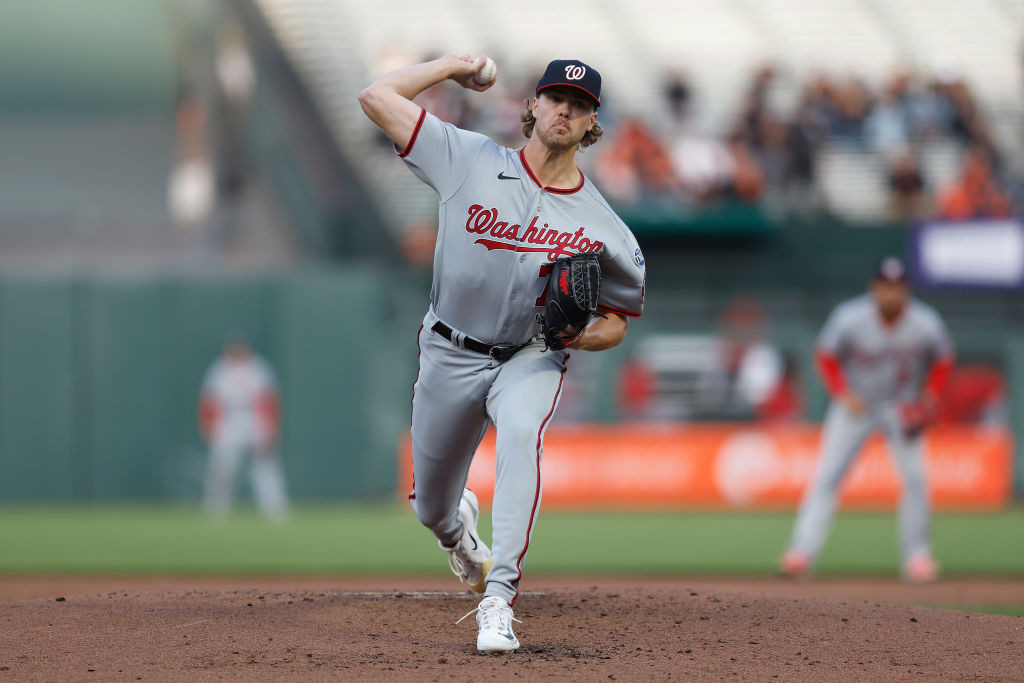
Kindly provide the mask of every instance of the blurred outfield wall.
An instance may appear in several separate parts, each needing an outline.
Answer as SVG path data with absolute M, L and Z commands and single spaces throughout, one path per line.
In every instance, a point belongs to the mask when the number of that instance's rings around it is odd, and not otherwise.
M 426 286 L 415 276 L 356 266 L 340 269 L 239 277 L 184 274 L 3 276 L 0 280 L 0 501 L 50 500 L 196 499 L 200 493 L 205 457 L 196 426 L 196 403 L 202 376 L 230 330 L 244 330 L 280 376 L 283 403 L 283 456 L 292 495 L 302 500 L 392 496 L 397 483 L 396 447 L 408 427 L 410 388 L 416 372 L 415 333 L 426 302 Z M 598 417 L 614 419 L 615 368 L 644 335 L 679 327 L 680 321 L 654 305 L 619 350 L 599 355 L 599 392 L 608 400 Z M 1018 435 L 1023 418 L 1024 340 L 991 339 L 992 345 L 1004 345 L 1008 377 L 1015 393 L 1011 408 Z M 814 329 L 808 324 L 801 345 L 809 350 Z M 1018 442 L 1017 492 L 1021 492 L 1020 446 Z M 811 405 L 810 417 L 819 418 L 821 405 Z M 817 383 L 811 374 L 804 383 Z
M 383 278 L 367 269 L 351 268 L 344 271 L 298 273 L 241 279 L 187 276 L 94 276 L 6 277 L 0 280 L 0 500 L 190 498 L 199 495 L 205 456 L 195 423 L 199 383 L 229 330 L 244 330 L 279 374 L 283 399 L 283 449 L 291 492 L 298 498 L 391 495 L 395 481 L 395 435 L 408 424 L 408 396 L 415 358 L 398 349 L 387 316 L 389 294 L 380 286 Z

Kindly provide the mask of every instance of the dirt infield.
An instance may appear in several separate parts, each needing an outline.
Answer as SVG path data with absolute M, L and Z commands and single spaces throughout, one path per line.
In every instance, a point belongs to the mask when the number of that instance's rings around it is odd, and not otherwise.
M 0 680 L 293 679 L 353 678 L 434 680 L 499 678 L 612 680 L 756 678 L 875 679 L 914 678 L 1020 680 L 1024 670 L 1024 618 L 915 607 L 892 602 L 1024 604 L 1024 580 L 950 580 L 927 586 L 908 586 L 886 581 L 822 581 L 800 584 L 778 582 L 619 578 L 567 580 L 563 577 L 535 578 L 516 604 L 517 632 L 524 648 L 509 656 L 477 656 L 473 617 L 457 626 L 453 623 L 476 605 L 475 595 L 450 591 L 452 582 L 438 578 L 193 578 L 0 578 Z

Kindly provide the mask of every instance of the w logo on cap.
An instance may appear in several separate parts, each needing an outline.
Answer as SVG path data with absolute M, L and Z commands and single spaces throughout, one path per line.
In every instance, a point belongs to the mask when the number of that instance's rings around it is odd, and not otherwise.
M 537 84 L 535 92 L 539 95 L 541 91 L 549 87 L 562 86 L 577 89 L 593 100 L 596 106 L 600 106 L 601 77 L 599 71 L 577 59 L 567 59 L 565 60 L 554 60 L 549 63 Z
M 586 74 L 586 66 L 572 64 L 565 67 L 566 78 L 569 80 L 580 80 Z

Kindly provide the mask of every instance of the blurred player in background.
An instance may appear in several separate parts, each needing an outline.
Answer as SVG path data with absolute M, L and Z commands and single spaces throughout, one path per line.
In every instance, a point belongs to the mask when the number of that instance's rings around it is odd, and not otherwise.
M 876 430 L 882 430 L 888 440 L 891 454 L 903 477 L 903 493 L 900 511 L 900 537 L 903 578 L 912 581 L 935 580 L 940 569 L 932 556 L 930 541 L 930 512 L 923 465 L 922 432 L 934 417 L 941 392 L 954 366 L 953 348 L 946 326 L 934 309 L 911 297 L 904 265 L 898 258 L 884 258 L 870 284 L 869 293 L 841 303 L 831 314 L 818 339 L 817 358 L 820 371 L 832 400 L 824 425 L 822 450 L 815 476 L 804 495 L 789 548 L 782 558 L 781 571 L 796 578 L 808 575 L 826 539 L 836 508 L 838 486 L 866 440 Z
M 288 505 L 284 476 L 277 449 L 280 421 L 280 401 L 274 374 L 265 360 L 253 353 L 246 336 L 234 332 L 226 339 L 222 354 L 207 371 L 202 387 L 199 408 L 200 430 L 210 449 L 206 478 L 204 503 L 208 512 L 220 519 L 226 517 L 232 502 L 236 473 L 245 458 L 250 456 L 253 493 L 260 510 L 267 518 L 275 522 L 284 521 Z

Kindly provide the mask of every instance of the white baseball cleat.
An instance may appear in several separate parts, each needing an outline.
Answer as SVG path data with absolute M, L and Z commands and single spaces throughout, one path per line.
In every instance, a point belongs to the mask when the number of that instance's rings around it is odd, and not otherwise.
M 512 629 L 512 621 L 521 622 L 513 617 L 513 610 L 503 599 L 493 596 L 488 596 L 483 599 L 478 607 L 466 614 L 455 623 L 459 623 L 475 611 L 479 629 L 477 640 L 477 651 L 483 653 L 497 653 L 517 650 L 521 646 Z
M 481 593 L 486 589 L 486 577 L 493 563 L 490 549 L 479 536 L 476 528 L 479 517 L 479 506 L 475 493 L 465 488 L 459 507 L 459 514 L 463 524 L 463 534 L 459 542 L 452 548 L 440 547 L 449 552 L 449 565 L 453 573 L 462 581 L 466 581 L 474 592 Z

